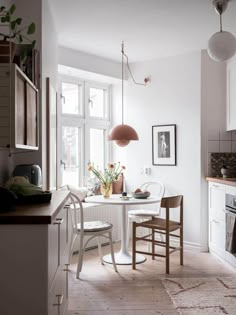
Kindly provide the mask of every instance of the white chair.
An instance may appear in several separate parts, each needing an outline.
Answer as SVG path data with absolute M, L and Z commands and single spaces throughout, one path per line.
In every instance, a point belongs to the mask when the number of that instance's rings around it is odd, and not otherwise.
M 157 203 L 153 205 L 140 206 L 142 207 L 138 209 L 132 209 L 128 211 L 128 217 L 127 246 L 129 245 L 130 233 L 132 222 L 141 222 L 145 220 L 149 220 L 155 217 L 160 215 L 160 203 Z M 156 181 L 154 182 L 147 182 L 141 185 L 140 188 L 143 191 L 149 191 L 151 194 L 151 196 L 159 197 L 161 202 L 162 197 L 164 196 L 165 190 L 164 184 L 160 182 Z
M 117 268 L 115 262 L 113 246 L 112 239 L 112 230 L 113 226 L 111 223 L 99 221 L 94 221 L 84 222 L 83 206 L 80 200 L 74 193 L 70 193 L 70 198 L 72 203 L 70 207 L 72 216 L 71 216 L 73 227 L 73 234 L 74 232 L 72 243 L 71 250 L 73 250 L 73 246 L 77 237 L 79 236 L 79 253 L 77 269 L 76 277 L 79 278 L 80 273 L 82 269 L 83 257 L 86 246 L 90 240 L 96 237 L 98 244 L 98 250 L 100 258 L 102 264 L 104 264 L 102 256 L 102 251 L 101 247 L 100 238 L 102 236 L 108 239 L 110 244 L 112 261 L 114 269 L 117 273 Z M 85 238 L 87 235 L 89 239 L 85 240 Z

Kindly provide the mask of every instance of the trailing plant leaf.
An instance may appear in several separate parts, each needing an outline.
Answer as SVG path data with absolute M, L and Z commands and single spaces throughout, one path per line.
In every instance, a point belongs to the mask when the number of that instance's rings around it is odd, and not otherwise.
M 22 19 L 23 18 L 18 18 L 15 20 L 17 25 L 21 25 Z
M 10 23 L 10 27 L 12 31 L 14 31 L 16 27 L 16 21 L 13 21 Z
M 13 13 L 14 14 L 16 10 L 16 6 L 15 4 L 11 5 L 9 9 L 8 8 L 7 10 L 5 6 L 0 6 L 0 22 L 3 23 L 9 23 L 9 27 L 11 32 L 10 33 L 8 29 L 6 34 L 1 32 L 0 33 L 0 40 L 2 36 L 4 41 L 5 40 L 11 40 L 15 42 L 23 43 L 24 41 L 29 42 L 34 48 L 35 44 L 35 40 L 31 40 L 30 37 L 25 36 L 27 35 L 31 35 L 35 33 L 36 27 L 35 23 L 33 22 L 27 26 L 20 28 L 19 27 L 22 23 L 22 18 L 18 17 L 17 18 L 13 17 Z
M 31 23 L 28 27 L 27 34 L 30 34 L 28 35 L 35 33 L 35 29 L 36 29 L 35 23 Z
M 16 8 L 15 4 L 14 4 L 10 7 L 9 12 L 11 15 L 15 12 Z

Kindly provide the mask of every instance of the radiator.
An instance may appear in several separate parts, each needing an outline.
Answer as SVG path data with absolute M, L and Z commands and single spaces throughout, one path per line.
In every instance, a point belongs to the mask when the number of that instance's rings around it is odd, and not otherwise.
M 84 221 L 94 221 L 98 220 L 105 221 L 112 223 L 113 225 L 112 237 L 114 242 L 119 241 L 121 237 L 120 228 L 121 206 L 101 205 L 92 207 L 86 208 L 84 208 Z M 97 246 L 97 242 L 96 238 L 93 238 L 87 245 L 87 249 L 96 247 Z M 108 240 L 106 238 L 102 237 L 101 238 L 101 244 L 107 244 Z M 76 242 L 73 250 L 74 252 L 78 251 L 78 242 L 77 242 Z M 78 241 L 79 237 L 77 240 Z

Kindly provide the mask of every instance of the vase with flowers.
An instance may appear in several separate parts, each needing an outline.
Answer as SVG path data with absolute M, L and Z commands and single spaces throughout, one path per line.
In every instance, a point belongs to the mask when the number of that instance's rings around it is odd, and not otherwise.
M 107 167 L 104 171 L 100 171 L 99 169 L 94 166 L 94 163 L 89 163 L 88 168 L 88 170 L 92 172 L 100 182 L 101 186 L 100 185 L 102 196 L 103 194 L 104 198 L 109 198 L 112 193 L 112 185 L 114 181 L 118 180 L 118 178 L 122 173 L 123 170 L 125 170 L 125 166 L 123 166 L 119 163 L 108 163 Z

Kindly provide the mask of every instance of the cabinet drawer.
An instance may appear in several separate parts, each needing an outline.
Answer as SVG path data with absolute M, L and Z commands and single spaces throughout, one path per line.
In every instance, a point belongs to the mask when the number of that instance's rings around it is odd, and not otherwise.
M 220 257 L 224 258 L 225 254 L 225 223 L 222 222 L 215 219 L 210 219 L 209 224 L 209 242 L 210 248 L 214 250 Z
M 53 224 L 49 225 L 48 229 L 49 233 L 48 250 L 49 263 L 48 267 L 49 281 L 49 289 L 51 285 L 54 277 L 59 267 L 62 263 L 62 258 L 66 250 L 68 242 L 68 211 L 64 206 L 58 214 L 53 223 Z
M 213 183 L 209 183 L 209 218 L 215 218 L 218 220 L 224 220 L 225 214 L 224 212 L 225 208 L 225 185 L 217 184 Z
M 48 301 L 48 305 L 49 315 L 63 315 L 65 312 L 67 305 L 67 290 L 68 284 L 67 271 L 65 271 L 63 266 L 62 265 L 63 268 L 60 268 L 57 273 L 51 289 L 49 293 Z

